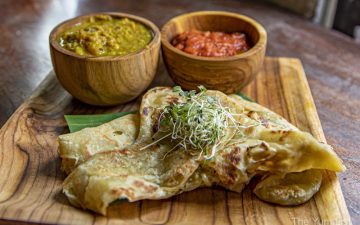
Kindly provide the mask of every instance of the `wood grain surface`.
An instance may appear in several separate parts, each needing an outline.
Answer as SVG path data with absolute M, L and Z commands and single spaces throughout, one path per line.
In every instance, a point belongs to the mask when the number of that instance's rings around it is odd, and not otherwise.
M 48 44 L 49 33 L 56 25 L 65 20 L 80 15 L 100 11 L 107 12 L 111 11 L 129 13 L 144 17 L 152 21 L 159 27 L 165 24 L 170 18 L 183 13 L 200 10 L 224 10 L 244 14 L 253 18 L 261 23 L 265 28 L 268 34 L 267 55 L 271 56 L 300 58 L 305 70 L 318 112 L 328 143 L 335 147 L 348 169 L 346 173 L 339 174 L 340 182 L 353 224 L 360 224 L 360 66 L 360 47 L 349 37 L 338 32 L 320 27 L 292 13 L 259 0 L 216 0 L 212 1 L 176 0 L 169 1 L 165 0 L 108 0 L 104 1 L 78 0 L 0 0 L 0 7 L 0 114 L 0 127 L 4 124 L 13 113 L 28 97 L 46 76 L 52 68 Z
M 319 192 L 309 202 L 297 207 L 281 207 L 263 202 L 255 197 L 251 191 L 251 184 L 240 194 L 229 192 L 221 188 L 205 188 L 182 194 L 167 200 L 155 201 L 142 201 L 133 203 L 123 202 L 117 203 L 110 207 L 107 218 L 72 207 L 61 192 L 61 184 L 66 175 L 60 171 L 60 160 L 58 154 L 57 135 L 68 132 L 63 114 L 89 114 L 132 110 L 138 107 L 139 99 L 128 104 L 115 107 L 95 107 L 84 104 L 74 99 L 60 86 L 53 73 L 50 73 L 31 96 L 16 111 L 0 130 L 0 216 L 3 224 L 28 222 L 39 223 L 84 224 L 268 224 L 351 224 L 350 219 L 336 174 L 329 172 L 325 172 L 322 186 Z M 301 129 L 310 132 L 321 141 L 325 141 L 321 126 L 303 69 L 299 60 L 283 58 L 267 58 L 263 69 L 256 78 L 244 91 L 249 96 L 283 116 Z M 173 84 L 165 70 L 160 69 L 152 86 Z
M 8 119 L 41 82 L 52 68 L 48 44 L 49 33 L 58 23 L 75 16 L 93 12 L 106 11 L 124 12 L 138 15 L 153 21 L 159 28 L 171 18 L 182 13 L 200 10 L 223 10 L 241 13 L 256 19 L 264 26 L 268 33 L 267 56 L 292 57 L 300 58 L 303 64 L 328 143 L 335 148 L 349 170 L 345 173 L 339 174 L 339 178 L 350 215 L 354 224 L 360 224 L 360 84 L 360 47 L 349 37 L 338 32 L 323 28 L 287 11 L 258 0 L 216 0 L 212 1 L 176 0 L 171 1 L 165 0 L 109 0 L 105 1 L 63 0 L 0 0 L 0 7 L 0 109 L 0 127 L 4 124 Z

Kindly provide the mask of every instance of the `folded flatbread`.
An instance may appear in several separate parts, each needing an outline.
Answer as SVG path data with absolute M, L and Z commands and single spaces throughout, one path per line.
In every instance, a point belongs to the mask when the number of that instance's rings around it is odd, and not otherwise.
M 139 126 L 139 116 L 136 114 L 129 114 L 120 118 L 119 118 L 94 128 L 86 128 L 78 132 L 61 135 L 59 137 L 59 153 L 62 160 L 62 168 L 66 173 L 70 173 L 74 169 L 80 164 L 84 162 L 93 155 L 99 152 L 113 150 L 119 150 L 124 148 L 129 145 L 133 144 L 138 134 Z
M 68 172 L 72 171 L 64 182 L 63 191 L 73 205 L 91 210 L 105 215 L 109 204 L 118 199 L 126 199 L 130 201 L 135 201 L 143 199 L 163 199 L 200 187 L 218 185 L 235 192 L 241 192 L 244 186 L 256 175 L 264 177 L 255 192 L 263 200 L 285 205 L 299 204 L 308 200 L 320 188 L 321 176 L 318 170 L 344 171 L 345 167 L 330 146 L 319 142 L 309 134 L 299 130 L 277 114 L 257 104 L 246 101 L 235 95 L 228 96 L 218 91 L 206 91 L 206 95 L 216 98 L 223 106 L 231 109 L 236 120 L 241 126 L 237 128 L 229 127 L 218 143 L 218 149 L 214 157 L 208 158 L 196 151 L 186 150 L 178 146 L 170 139 L 164 139 L 154 144 L 154 140 L 158 133 L 158 123 L 164 108 L 169 105 L 184 101 L 183 96 L 169 88 L 163 87 L 150 89 L 143 97 L 138 116 L 134 115 L 126 119 L 122 118 L 112 121 L 112 125 L 84 130 L 71 134 L 60 136 L 61 157 L 65 160 L 63 166 Z M 304 183 L 298 182 L 296 178 L 311 177 L 313 173 L 317 176 Z M 124 138 L 120 140 L 113 133 L 121 129 Z M 136 141 L 134 137 L 138 127 L 139 132 Z M 138 124 L 129 120 L 136 121 L 136 116 L 140 119 Z M 287 189 L 275 192 L 285 185 Z M 276 195 L 267 195 L 268 189 Z M 124 128 L 130 124 L 131 129 Z M 69 167 L 68 159 L 72 159 Z M 290 181 L 284 183 L 284 178 Z M 107 134 L 105 139 L 103 133 Z M 89 152 L 89 142 L 91 147 Z

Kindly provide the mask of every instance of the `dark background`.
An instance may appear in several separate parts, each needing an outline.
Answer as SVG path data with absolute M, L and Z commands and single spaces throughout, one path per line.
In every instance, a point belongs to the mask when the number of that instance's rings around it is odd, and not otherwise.
M 360 26 L 360 0 L 340 0 L 338 1 L 337 10 L 335 16 L 333 28 L 342 32 L 350 36 L 354 36 L 354 29 L 356 25 Z

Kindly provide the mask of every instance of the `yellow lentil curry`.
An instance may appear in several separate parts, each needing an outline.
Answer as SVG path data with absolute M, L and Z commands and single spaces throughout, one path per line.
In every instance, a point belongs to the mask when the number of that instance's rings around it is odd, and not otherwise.
M 80 55 L 103 56 L 121 56 L 138 51 L 146 47 L 152 39 L 152 33 L 142 24 L 126 18 L 114 18 L 108 15 L 99 15 L 88 18 L 90 19 L 83 23 L 78 24 L 61 34 L 59 40 L 59 44 L 64 48 Z

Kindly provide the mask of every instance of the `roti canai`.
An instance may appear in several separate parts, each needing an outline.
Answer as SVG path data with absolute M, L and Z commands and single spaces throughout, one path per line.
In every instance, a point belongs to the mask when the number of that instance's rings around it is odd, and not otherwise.
M 321 170 L 343 171 L 345 167 L 330 146 L 319 142 L 308 133 L 301 131 L 273 112 L 255 103 L 248 102 L 234 95 L 228 96 L 220 92 L 202 89 L 198 94 L 193 91 L 185 92 L 178 88 L 157 87 L 148 91 L 143 97 L 138 115 L 125 119 L 121 118 L 113 123 L 121 123 L 127 119 L 140 121 L 131 124 L 139 129 L 122 130 L 122 135 L 127 134 L 123 144 L 111 144 L 116 136 L 101 137 L 103 127 L 91 128 L 92 143 L 93 149 L 89 155 L 84 149 L 88 148 L 82 139 L 89 130 L 84 130 L 59 138 L 64 158 L 75 159 L 71 167 L 64 166 L 71 173 L 65 180 L 63 189 L 70 202 L 76 206 L 89 209 L 105 215 L 109 204 L 118 199 L 133 201 L 144 199 L 163 199 L 200 187 L 218 185 L 235 192 L 241 192 L 244 186 L 255 176 L 263 177 L 253 192 L 262 200 L 284 205 L 300 204 L 308 200 L 319 189 L 321 182 Z M 121 127 L 109 128 L 106 132 L 111 134 Z M 137 139 L 133 138 L 138 131 Z M 68 144 L 64 144 L 65 139 Z

